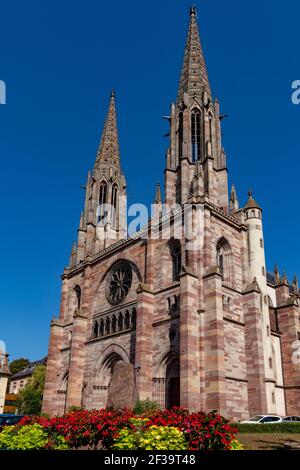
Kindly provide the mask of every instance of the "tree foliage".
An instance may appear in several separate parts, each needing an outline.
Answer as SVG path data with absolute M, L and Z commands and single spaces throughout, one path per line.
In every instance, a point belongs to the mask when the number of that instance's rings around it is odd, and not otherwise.
M 43 394 L 45 380 L 45 376 L 46 368 L 44 365 L 38 365 L 35 369 L 33 374 L 24 388 L 20 392 L 17 406 L 18 406 L 19 413 L 23 414 L 32 415 L 39 415 L 41 411 Z
M 23 357 L 12 361 L 9 365 L 10 370 L 12 374 L 13 375 L 22 370 L 28 366 L 30 362 L 29 359 L 23 358 Z

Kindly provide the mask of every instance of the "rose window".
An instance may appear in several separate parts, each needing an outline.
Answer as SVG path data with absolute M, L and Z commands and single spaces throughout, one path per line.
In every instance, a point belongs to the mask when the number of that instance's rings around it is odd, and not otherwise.
M 107 295 L 108 301 L 112 304 L 117 304 L 123 301 L 127 295 L 130 289 L 132 282 L 132 269 L 129 263 L 125 262 L 121 262 L 116 265 L 111 272 L 108 279 L 107 286 Z

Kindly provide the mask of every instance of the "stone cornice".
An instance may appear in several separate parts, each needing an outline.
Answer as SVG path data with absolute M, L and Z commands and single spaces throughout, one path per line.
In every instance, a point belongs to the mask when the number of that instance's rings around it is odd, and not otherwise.
M 200 277 L 193 271 L 188 267 L 186 265 L 182 265 L 182 267 L 179 276 L 180 278 L 186 275 L 189 275 L 197 279 Z
M 137 292 L 137 294 L 144 292 L 151 294 L 153 294 L 153 290 L 151 288 L 148 284 L 140 283 L 136 292 Z
M 261 291 L 258 285 L 257 280 L 258 279 L 254 278 L 253 282 L 247 286 L 245 290 L 244 289 L 244 294 L 251 293 L 251 292 L 255 292 L 261 294 Z
M 148 224 L 137 232 L 114 243 L 95 254 L 87 256 L 85 260 L 73 267 L 65 267 L 64 271 L 61 277 L 63 279 L 80 272 L 88 266 L 90 266 L 98 262 L 110 254 L 114 253 L 120 249 L 138 241 L 142 240 L 142 235 L 148 232 L 150 228 L 150 221 L 154 226 L 161 227 L 166 222 L 173 219 L 174 217 L 182 212 L 183 207 L 181 207 L 167 214 L 163 217 L 156 221 L 149 219 Z M 209 209 L 212 214 L 235 227 L 235 229 L 248 231 L 246 225 L 242 224 L 237 218 L 210 202 L 208 196 L 204 194 L 204 196 L 197 197 L 197 203 L 194 203 L 195 205 L 200 204 Z
M 222 278 L 222 275 L 220 271 L 218 266 L 216 265 L 215 265 L 211 267 L 207 269 L 207 270 L 203 276 L 202 275 L 203 279 L 214 276 L 217 276 Z
M 226 316 L 223 316 L 223 320 L 236 325 L 238 326 L 245 327 L 245 323 L 243 322 L 238 321 Z
M 50 327 L 59 326 L 57 327 L 62 327 L 64 326 L 61 319 L 54 317 L 52 319 L 51 318 Z
M 299 305 L 298 301 L 296 297 L 290 297 L 286 302 L 281 304 L 276 307 L 276 311 L 277 310 L 285 308 L 294 307 L 299 307 Z
M 73 317 L 74 319 L 79 318 L 86 319 L 88 318 L 87 314 L 85 314 L 82 310 L 78 309 L 76 309 L 73 315 Z

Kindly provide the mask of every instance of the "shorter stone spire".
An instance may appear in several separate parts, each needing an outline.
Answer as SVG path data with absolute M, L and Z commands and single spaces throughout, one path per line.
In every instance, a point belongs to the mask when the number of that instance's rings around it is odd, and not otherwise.
M 76 264 L 77 247 L 76 241 L 74 241 L 72 245 L 72 248 L 70 258 L 70 266 L 71 268 L 75 266 Z
M 229 206 L 230 208 L 230 212 L 234 212 L 238 210 L 239 208 L 239 202 L 237 197 L 236 190 L 234 184 L 233 184 L 231 189 L 230 202 Z
M 299 287 L 298 278 L 296 274 L 294 276 L 292 286 L 293 284 L 293 290 L 295 294 L 299 294 Z
M 287 276 L 285 272 L 283 272 L 281 279 L 281 284 L 286 285 L 288 286 L 289 284 Z
M 156 190 L 154 204 L 158 204 L 162 203 L 161 188 L 159 181 L 156 186 Z

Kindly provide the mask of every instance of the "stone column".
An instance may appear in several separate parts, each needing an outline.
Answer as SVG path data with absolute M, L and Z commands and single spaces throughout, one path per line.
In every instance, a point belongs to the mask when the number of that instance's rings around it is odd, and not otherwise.
M 77 309 L 74 314 L 71 348 L 70 353 L 70 357 L 68 379 L 66 403 L 66 411 L 73 406 L 82 406 L 82 394 L 84 373 L 85 343 L 87 335 L 87 316 L 82 311 Z
M 295 297 L 290 297 L 287 301 L 285 305 L 281 305 L 277 310 L 278 314 L 278 318 L 279 328 L 281 335 L 282 363 L 283 368 L 286 403 L 286 414 L 288 415 L 299 414 L 300 392 L 300 339 L 298 336 L 300 332 L 300 311 L 298 303 Z
M 152 370 L 153 364 L 153 316 L 154 296 L 152 291 L 148 285 L 141 283 L 137 291 L 138 296 L 137 301 L 136 335 L 136 353 L 135 357 L 136 375 L 136 384 L 140 400 L 147 399 L 147 398 L 152 399 L 152 386 L 153 374 Z
M 250 415 L 267 413 L 267 402 L 265 376 L 264 351 L 262 317 L 261 298 L 261 292 L 255 279 L 252 284 L 248 286 L 244 293 L 244 310 L 245 332 L 245 345 L 246 361 L 248 385 L 248 403 Z
M 198 286 L 199 280 L 198 276 L 187 268 L 183 266 L 180 276 L 180 406 L 188 409 L 191 411 L 200 411 L 200 360 L 199 341 Z
M 212 266 L 203 277 L 203 286 L 205 305 L 203 334 L 204 338 L 205 372 L 206 398 L 206 410 L 216 410 L 225 417 L 226 415 L 226 395 L 225 372 L 224 339 L 223 309 L 222 300 L 222 277 L 217 266 Z
M 58 402 L 57 398 L 58 388 L 58 379 L 60 371 L 60 350 L 63 339 L 63 326 L 61 320 L 53 318 L 50 325 L 50 336 L 48 350 L 46 373 L 44 390 L 43 397 L 42 412 L 51 415 L 58 413 Z
M 215 171 L 213 167 L 214 160 L 212 156 L 208 155 L 205 159 L 203 163 L 204 175 L 204 191 L 209 195 L 209 199 L 212 203 L 216 204 L 218 203 L 215 185 Z

